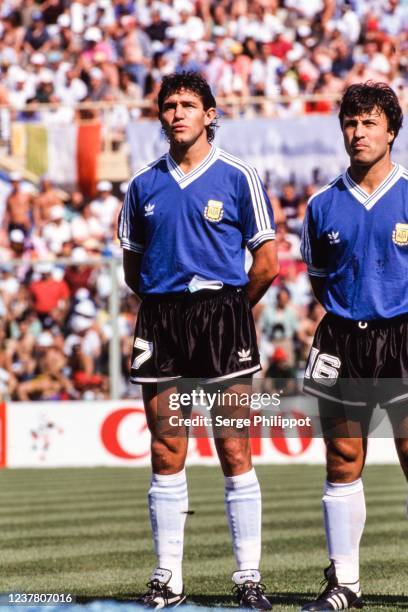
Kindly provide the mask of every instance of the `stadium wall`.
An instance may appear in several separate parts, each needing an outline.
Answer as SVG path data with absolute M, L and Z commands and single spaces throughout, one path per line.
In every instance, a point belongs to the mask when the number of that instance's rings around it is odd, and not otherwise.
M 282 118 L 225 119 L 221 117 L 219 121 L 220 128 L 217 132 L 215 142 L 220 147 L 254 165 L 262 177 L 266 177 L 272 188 L 276 182 L 294 179 L 305 183 L 313 181 L 322 184 L 333 178 L 344 171 L 348 164 L 338 119 L 335 115 L 307 115 L 298 117 Z M 127 139 L 130 147 L 132 171 L 136 171 L 154 159 L 158 158 L 168 150 L 168 144 L 162 133 L 159 122 L 147 121 L 131 121 L 127 127 Z M 408 168 L 408 123 L 406 119 L 393 149 L 393 159 Z
M 9 468 L 38 467 L 144 466 L 150 464 L 150 438 L 141 401 L 61 402 L 24 402 L 0 404 L 0 466 Z M 287 437 L 277 428 L 272 428 L 261 437 L 251 437 L 252 450 L 255 463 L 287 464 L 323 464 L 325 459 L 323 439 L 315 436 L 312 427 L 307 430 L 299 429 Z M 214 443 L 203 427 L 190 441 L 188 464 L 213 465 L 217 463 Z M 369 444 L 368 463 L 398 463 L 392 439 L 371 438 Z M 303 416 L 296 408 L 296 417 Z

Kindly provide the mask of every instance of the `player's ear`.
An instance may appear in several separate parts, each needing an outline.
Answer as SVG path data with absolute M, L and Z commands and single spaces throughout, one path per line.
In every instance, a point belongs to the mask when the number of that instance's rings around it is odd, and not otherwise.
M 395 138 L 395 132 L 392 130 L 388 130 L 388 144 L 392 144 Z
M 205 126 L 209 126 L 216 118 L 216 109 L 212 107 L 205 111 L 205 119 L 204 117 Z

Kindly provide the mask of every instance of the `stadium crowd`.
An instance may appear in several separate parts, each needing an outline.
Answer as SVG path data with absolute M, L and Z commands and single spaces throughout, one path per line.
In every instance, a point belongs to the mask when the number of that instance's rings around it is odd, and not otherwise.
M 150 115 L 154 108 L 128 110 L 121 102 L 154 101 L 162 77 L 174 71 L 199 70 L 204 74 L 217 96 L 287 96 L 279 103 L 265 102 L 255 108 L 259 112 L 285 117 L 308 112 L 330 112 L 333 107 L 332 94 L 339 94 L 345 85 L 370 79 L 385 81 L 395 88 L 405 106 L 407 101 L 408 4 L 406 0 L 186 0 L 44 0 L 3 0 L 0 11 L 0 103 L 8 104 L 20 118 L 29 118 L 20 112 L 28 102 L 73 104 L 85 101 L 119 103 L 113 121 L 119 125 L 128 119 L 129 113 Z M 321 94 L 320 100 L 304 103 L 298 96 L 302 94 Z M 72 114 L 62 110 L 60 117 L 72 118 Z

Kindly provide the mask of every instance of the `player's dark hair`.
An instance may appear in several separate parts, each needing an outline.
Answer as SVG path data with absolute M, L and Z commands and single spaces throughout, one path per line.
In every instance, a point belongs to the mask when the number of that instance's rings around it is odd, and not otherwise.
M 161 117 L 164 101 L 170 96 L 184 89 L 192 92 L 199 96 L 203 104 L 204 110 L 211 108 L 216 108 L 216 101 L 213 95 L 210 87 L 206 80 L 197 72 L 191 71 L 185 71 L 169 75 L 164 77 L 159 91 L 158 98 L 159 117 Z M 217 125 L 216 118 L 210 125 L 206 127 L 208 142 L 212 142 L 214 138 Z
M 339 115 L 340 124 L 343 125 L 344 116 L 356 116 L 372 112 L 374 108 L 377 108 L 385 114 L 388 124 L 388 130 L 394 132 L 394 139 L 390 145 L 391 149 L 395 140 L 402 125 L 403 119 L 403 113 L 397 97 L 394 91 L 385 83 L 381 82 L 368 81 L 364 83 L 354 84 L 348 87 L 341 101 Z

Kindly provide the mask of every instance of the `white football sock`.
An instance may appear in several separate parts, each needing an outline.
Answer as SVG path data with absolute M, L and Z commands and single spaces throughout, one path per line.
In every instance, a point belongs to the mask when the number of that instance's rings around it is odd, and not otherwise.
M 258 569 L 261 555 L 261 492 L 255 471 L 253 468 L 248 472 L 237 476 L 225 477 L 225 504 L 227 517 L 232 537 L 233 547 L 238 570 Z
M 334 564 L 339 584 L 345 585 L 355 592 L 359 592 L 359 546 L 365 523 L 366 511 L 363 484 L 361 478 L 351 483 L 341 484 L 326 482 L 322 501 L 323 505 L 327 545 L 329 558 Z
M 169 584 L 175 594 L 179 594 L 183 591 L 182 568 L 184 529 L 188 508 L 188 499 L 186 475 L 184 470 L 172 475 L 164 475 L 152 474 L 151 484 L 148 494 L 149 509 L 155 550 L 157 557 L 158 567 L 170 570 L 172 574 Z

